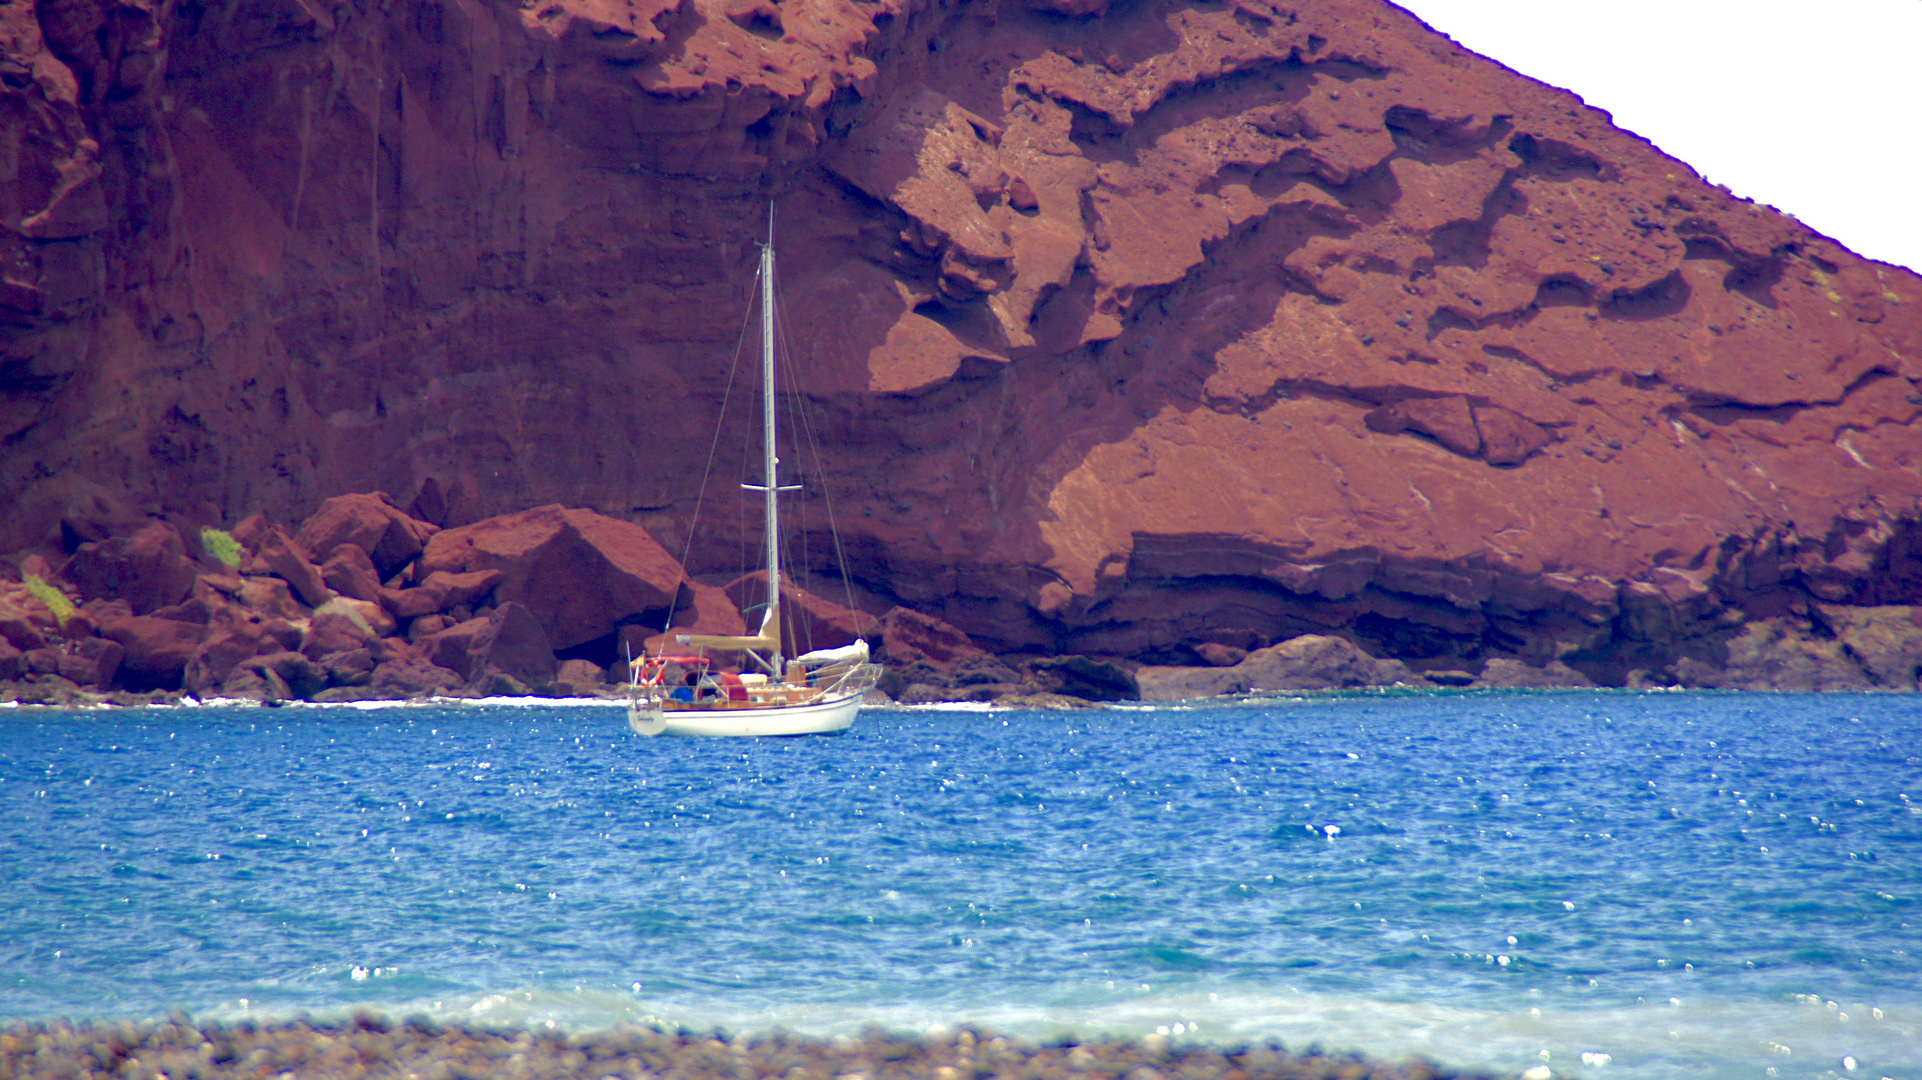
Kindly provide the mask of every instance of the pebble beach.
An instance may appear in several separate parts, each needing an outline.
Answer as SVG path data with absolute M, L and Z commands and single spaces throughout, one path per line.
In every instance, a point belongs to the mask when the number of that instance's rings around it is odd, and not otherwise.
M 1111 1080 L 1415 1080 L 1476 1076 L 1420 1060 L 1392 1063 L 1310 1050 L 1296 1053 L 1271 1045 L 1222 1049 L 1154 1036 L 1135 1041 L 1038 1043 L 971 1029 L 910 1037 L 873 1028 L 858 1038 L 816 1039 L 775 1034 L 751 1038 L 634 1028 L 588 1034 L 464 1029 L 417 1018 L 394 1023 L 365 1011 L 340 1024 L 303 1020 L 266 1024 L 198 1025 L 181 1013 L 160 1022 L 18 1025 L 0 1034 L 0 1080 L 30 1077 L 119 1077 L 128 1080 L 182 1080 L 186 1078 L 467 1080 L 484 1077 L 658 1080 L 1068 1080 L 1081 1077 Z

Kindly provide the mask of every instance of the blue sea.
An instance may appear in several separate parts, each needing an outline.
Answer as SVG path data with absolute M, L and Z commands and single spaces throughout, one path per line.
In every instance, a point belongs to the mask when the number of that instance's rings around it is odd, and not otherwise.
M 871 1023 L 911 1033 L 970 1024 L 1033 1037 L 1150 1034 L 1227 1045 L 1265 1040 L 1511 1071 L 1631 1078 L 1922 1077 L 1922 698 L 1911 696 L 1460 692 L 1267 699 L 1230 705 L 1067 712 L 873 708 L 842 738 L 687 741 L 632 736 L 620 709 L 589 705 L 225 708 L 0 713 L 0 1019 L 153 1017 L 179 1007 L 206 1021 L 340 1015 L 359 1007 L 475 1025 L 601 1029 L 631 1022 L 748 1032 L 852 1033 Z

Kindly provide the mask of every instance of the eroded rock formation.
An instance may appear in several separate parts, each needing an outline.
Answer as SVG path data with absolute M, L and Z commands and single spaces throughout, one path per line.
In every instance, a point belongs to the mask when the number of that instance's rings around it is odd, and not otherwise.
M 938 616 L 993 652 L 1082 653 L 1195 665 L 1321 632 L 1424 671 L 1561 660 L 1604 683 L 1690 661 L 1719 669 L 1743 620 L 1787 619 L 1818 630 L 1818 606 L 1904 605 L 1922 599 L 1918 403 L 1922 282 L 1718 189 L 1572 97 L 1475 56 L 1378 0 L 1045 2 L 468 0 L 381 6 L 364 0 L 15 0 L 0 18 L 0 549 L 60 556 L 94 543 L 98 565 L 150 554 L 132 538 L 156 516 L 193 531 L 257 512 L 292 522 L 344 491 L 396 490 L 430 529 L 555 502 L 640 524 L 681 552 L 719 419 L 717 478 L 742 472 L 748 416 L 721 410 L 769 199 L 777 203 L 793 386 L 817 418 L 789 461 L 821 465 L 861 596 Z M 427 537 L 291 536 L 329 591 L 364 593 Z M 703 516 L 690 570 L 729 572 L 758 519 L 729 512 Z M 806 519 L 815 570 L 833 565 L 819 512 Z M 139 664 L 171 665 L 163 640 Z

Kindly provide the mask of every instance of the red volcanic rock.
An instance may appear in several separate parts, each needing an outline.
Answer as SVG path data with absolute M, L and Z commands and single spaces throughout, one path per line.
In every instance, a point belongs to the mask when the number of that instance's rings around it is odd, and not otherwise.
M 277 526 L 268 532 L 257 557 L 274 574 L 284 580 L 304 604 L 317 606 L 332 598 L 333 593 L 325 584 L 320 570 L 314 566 L 310 555 L 295 541 L 290 538 Z
M 127 536 L 82 544 L 63 574 L 88 598 L 116 598 L 125 600 L 140 614 L 177 603 L 193 588 L 195 573 L 194 562 L 188 558 L 178 533 L 169 525 L 154 521 Z
M 712 572 L 759 539 L 759 515 L 709 503 L 693 522 L 701 479 L 753 475 L 752 410 L 722 410 L 770 192 L 775 198 L 797 396 L 817 419 L 784 458 L 822 468 L 805 495 L 831 495 L 854 577 L 867 592 L 941 619 L 992 650 L 1184 658 L 1208 643 L 1255 650 L 1308 633 L 1349 635 L 1369 652 L 1465 670 L 1494 655 L 1539 668 L 1557 657 L 1602 682 L 1716 653 L 1732 622 L 1828 605 L 1897 607 L 1922 601 L 1922 282 L 1718 188 L 1572 96 L 1481 59 L 1379 0 L 957 3 L 544 3 L 385 8 L 349 19 L 294 4 L 286 18 L 206 19 L 198 8 L 67 0 L 0 7 L 0 63 L 14 71 L 0 116 L 1 361 L 11 388 L 0 408 L 0 551 L 107 544 L 142 516 L 310 518 L 297 537 L 319 560 L 351 541 L 391 576 L 431 528 L 358 489 L 418 490 L 417 513 L 449 523 L 558 501 L 637 521 Z M 517 592 L 559 645 L 666 606 L 680 568 L 636 594 L 561 612 L 548 596 Z
M 562 692 L 577 695 L 590 694 L 606 682 L 606 669 L 588 660 L 574 659 L 561 663 L 554 678 L 555 684 Z
M 1144 667 L 1135 672 L 1141 697 L 1151 700 L 1173 700 L 1217 696 L 1267 690 L 1356 688 L 1404 683 L 1426 685 L 1397 661 L 1376 659 L 1344 639 L 1323 635 L 1304 635 L 1249 654 L 1235 666 L 1210 668 Z
M 26 651 L 46 647 L 47 640 L 42 630 L 29 616 L 26 610 L 17 604 L 0 600 L 0 638 L 7 641 L 18 650 Z
M 365 550 L 353 543 L 344 543 L 337 546 L 321 567 L 322 579 L 327 588 L 340 595 L 371 602 L 380 602 L 381 580 Z
M 622 620 L 657 609 L 663 614 L 680 591 L 683 575 L 680 566 L 643 528 L 589 511 L 550 505 L 441 532 L 431 540 L 418 568 L 430 581 L 435 573 L 500 573 L 492 591 L 500 602 L 517 602 L 533 613 L 553 647 L 564 649 L 609 635 Z
M 1390 435 L 1410 431 L 1429 436 L 1454 453 L 1467 457 L 1479 456 L 1482 448 L 1482 438 L 1469 403 L 1459 395 L 1437 398 L 1408 400 L 1374 410 L 1363 417 L 1364 424 L 1372 431 Z
M 186 667 L 207 635 L 206 625 L 150 616 L 133 616 L 102 621 L 101 637 L 117 642 L 125 651 L 119 674 L 123 685 L 132 690 L 180 689 Z
M 230 595 L 237 604 L 263 617 L 288 621 L 302 619 L 305 614 L 293 596 L 290 586 L 279 577 L 251 576 L 239 579 L 239 587 Z
M 237 612 L 223 619 L 221 625 L 213 627 L 187 663 L 182 675 L 182 687 L 188 692 L 202 697 L 221 692 L 237 668 L 254 656 L 269 655 L 298 649 L 302 633 L 286 620 L 270 618 L 254 613 Z
M 459 674 L 421 658 L 404 657 L 382 662 L 374 669 L 366 684 L 377 696 L 401 698 L 439 693 L 459 688 L 463 681 Z
M 881 621 L 866 613 L 837 604 L 800 588 L 784 574 L 781 596 L 783 649 L 790 655 L 851 644 L 855 639 L 877 636 Z M 767 598 L 767 575 L 765 571 L 757 571 L 737 579 L 724 587 L 726 595 L 742 613 L 752 632 L 760 626 Z
M 1231 667 L 1241 662 L 1247 656 L 1247 650 L 1215 642 L 1204 642 L 1193 647 L 1196 654 L 1209 665 L 1217 667 Z
M 889 665 L 905 665 L 920 662 L 944 667 L 964 659 L 986 657 L 985 651 L 974 645 L 965 633 L 938 619 L 905 608 L 895 607 L 882 616 L 877 629 L 883 644 L 879 654 Z
M 326 560 L 343 544 L 355 544 L 369 555 L 373 565 L 383 577 L 389 576 L 420 553 L 427 540 L 438 530 L 432 525 L 412 519 L 392 505 L 384 493 L 342 495 L 326 500 L 318 511 L 303 523 L 296 538 L 315 558 Z
M 255 513 L 237 523 L 228 534 L 247 551 L 257 551 L 277 527 L 272 525 L 263 514 Z
M 321 665 L 297 652 L 291 651 L 280 651 L 244 660 L 229 677 L 227 686 L 233 685 L 235 677 L 251 672 L 260 677 L 270 671 L 287 690 L 278 696 L 308 699 L 328 685 L 328 673 Z M 274 685 L 270 679 L 268 685 Z
M 317 661 L 334 654 L 366 648 L 373 639 L 372 635 L 344 615 L 324 612 L 315 616 L 310 622 L 302 638 L 298 651 L 309 658 Z
M 1092 701 L 1132 700 L 1144 696 L 1133 673 L 1111 661 L 1099 660 L 1084 656 L 1065 656 L 1032 660 L 1023 665 L 1026 683 L 1031 692 L 1060 695 Z
M 73 650 L 60 656 L 57 673 L 80 686 L 106 687 L 112 683 L 123 662 L 125 650 L 118 642 L 97 637 L 90 637 L 75 643 Z
M 534 688 L 553 682 L 557 668 L 553 651 L 538 621 L 525 606 L 512 601 L 503 603 L 488 617 L 469 620 L 425 638 L 418 644 L 423 657 L 439 666 L 453 671 L 469 682 L 475 682 L 492 672 L 504 673 Z
M 494 590 L 504 579 L 502 571 L 489 569 L 463 573 L 453 573 L 438 570 L 428 574 L 419 587 L 401 590 L 383 589 L 380 593 L 380 600 L 397 619 L 408 619 L 444 611 L 460 606 L 470 606 Z
M 1531 421 L 1508 410 L 1493 405 L 1474 409 L 1475 426 L 1480 437 L 1482 456 L 1492 465 L 1519 465 L 1554 441 L 1547 430 Z

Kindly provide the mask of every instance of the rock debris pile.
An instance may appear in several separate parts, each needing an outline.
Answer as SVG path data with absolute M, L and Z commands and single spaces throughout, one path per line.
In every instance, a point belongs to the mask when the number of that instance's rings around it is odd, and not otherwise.
M 293 530 L 254 514 L 228 531 L 204 530 L 190 537 L 173 521 L 148 521 L 105 540 L 83 542 L 57 565 L 38 555 L 23 560 L 20 580 L 0 580 L 0 700 L 50 705 L 146 703 L 176 698 L 335 702 L 444 696 L 616 694 L 625 678 L 625 657 L 672 646 L 673 633 L 742 634 L 742 611 L 764 601 L 766 574 L 758 572 L 716 585 L 696 580 L 641 527 L 586 510 L 547 506 L 446 529 L 401 510 L 383 493 L 336 496 Z M 896 606 L 878 616 L 813 595 L 790 579 L 784 582 L 784 640 L 794 652 L 868 638 L 892 667 L 885 684 L 908 701 L 1022 699 L 1031 704 L 1074 704 L 1139 696 L 1126 666 L 1080 657 L 1030 657 L 1012 666 L 987 654 L 952 626 Z
M 421 1018 L 395 1025 L 363 1013 L 349 1024 L 291 1023 L 195 1026 L 182 1015 L 163 1023 L 15 1026 L 0 1034 L 0 1080 L 32 1076 L 113 1075 L 131 1080 L 249 1078 L 291 1075 L 319 1080 L 408 1077 L 420 1080 L 587 1078 L 630 1080 L 747 1080 L 754 1077 L 813 1080 L 860 1076 L 875 1080 L 1291 1080 L 1438 1080 L 1487 1076 L 1420 1061 L 1385 1063 L 1351 1055 L 1289 1052 L 1270 1046 L 1225 1050 L 1152 1036 L 1142 1040 L 1042 1045 L 968 1029 L 945 1035 L 903 1036 L 871 1030 L 862 1037 L 826 1040 L 777 1035 L 746 1039 L 637 1029 L 578 1035 L 445 1028 Z

